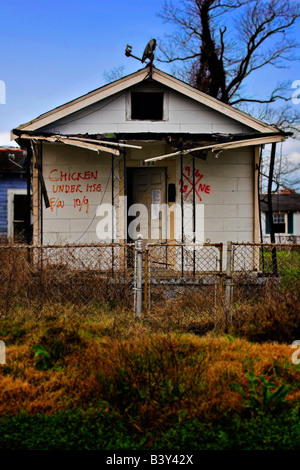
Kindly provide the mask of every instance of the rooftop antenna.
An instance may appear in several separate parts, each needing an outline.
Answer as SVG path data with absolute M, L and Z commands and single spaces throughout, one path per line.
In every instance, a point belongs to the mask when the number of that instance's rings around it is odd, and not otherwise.
M 132 57 L 142 62 L 143 64 L 148 58 L 149 60 L 148 64 L 146 65 L 150 67 L 150 78 L 152 78 L 152 73 L 154 57 L 154 51 L 156 47 L 156 41 L 155 39 L 151 39 L 147 44 L 144 50 L 143 54 L 142 59 L 132 54 L 132 46 L 131 46 L 127 44 L 125 51 L 125 55 L 128 57 Z

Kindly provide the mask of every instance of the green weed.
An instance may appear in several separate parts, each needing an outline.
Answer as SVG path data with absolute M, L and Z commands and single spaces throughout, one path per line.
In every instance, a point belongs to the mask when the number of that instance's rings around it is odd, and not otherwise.
M 31 350 L 34 354 L 35 362 L 35 366 L 41 370 L 48 370 L 51 366 L 51 356 L 47 350 L 41 345 L 38 344 L 33 346 Z
M 293 387 L 287 384 L 283 384 L 278 387 L 274 384 L 267 380 L 264 376 L 260 375 L 256 376 L 252 371 L 245 375 L 248 379 L 248 385 L 249 393 L 247 394 L 241 385 L 236 383 L 234 384 L 234 388 L 239 391 L 245 400 L 246 406 L 249 409 L 258 413 L 268 413 L 282 407 L 286 402 L 285 400 L 288 394 L 292 391 Z

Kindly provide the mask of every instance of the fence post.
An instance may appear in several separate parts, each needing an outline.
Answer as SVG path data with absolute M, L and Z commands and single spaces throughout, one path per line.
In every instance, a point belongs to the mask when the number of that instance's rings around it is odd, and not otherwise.
M 225 291 L 225 305 L 226 327 L 226 332 L 228 332 L 228 328 L 232 321 L 231 303 L 232 299 L 232 242 L 228 240 L 227 245 L 227 259 L 226 268 Z
M 141 234 L 139 234 L 135 243 L 136 258 L 135 269 L 135 304 L 134 302 L 135 308 L 135 316 L 139 318 L 142 313 L 142 274 L 143 262 L 142 258 L 143 252 L 143 238 Z
M 222 300 L 223 286 L 223 243 L 220 243 L 219 248 L 219 293 L 218 308 L 220 308 Z
M 150 247 L 146 246 L 145 253 L 145 261 L 144 270 L 145 274 L 144 279 L 144 311 L 146 312 L 148 308 L 148 290 L 149 274 L 148 269 L 149 271 L 149 263 L 148 265 L 149 257 L 149 248 Z

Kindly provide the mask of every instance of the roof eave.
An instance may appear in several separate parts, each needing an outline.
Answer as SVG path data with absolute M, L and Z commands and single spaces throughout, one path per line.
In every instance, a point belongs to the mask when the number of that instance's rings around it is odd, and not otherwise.
M 86 94 L 65 104 L 45 113 L 30 121 L 17 127 L 18 130 L 34 131 L 54 122 L 110 96 L 137 84 L 147 78 L 149 70 L 146 66 L 145 68 Z M 281 131 L 276 127 L 265 124 L 249 115 L 198 90 L 172 76 L 165 73 L 158 69 L 154 68 L 153 71 L 152 79 L 163 85 L 169 87 L 178 92 L 243 124 L 261 133 L 267 133 L 271 132 L 280 133 Z M 17 135 L 11 130 L 11 140 L 15 140 Z
M 47 112 L 42 114 L 34 119 L 18 126 L 15 130 L 34 131 L 77 111 L 98 101 L 124 90 L 129 87 L 140 82 L 145 79 L 148 73 L 147 69 L 141 69 L 141 70 L 106 85 L 79 97 Z M 17 137 L 13 129 L 10 134 L 11 140 L 15 140 Z M 101 97 L 99 100 L 99 94 Z

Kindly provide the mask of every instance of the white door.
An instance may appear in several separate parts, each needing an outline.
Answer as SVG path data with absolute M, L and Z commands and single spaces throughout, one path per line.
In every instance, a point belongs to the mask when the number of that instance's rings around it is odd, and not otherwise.
M 132 186 L 131 191 L 132 196 L 131 201 L 133 205 L 131 212 L 129 207 L 129 212 L 132 216 L 137 215 L 129 224 L 129 235 L 132 239 L 131 232 L 139 232 L 143 235 L 143 239 L 149 242 L 165 241 L 167 225 L 164 219 L 165 215 L 161 211 L 161 206 L 166 203 L 166 168 L 144 168 L 132 169 L 132 175 L 131 182 Z M 138 207 L 137 204 L 141 205 L 140 211 Z

